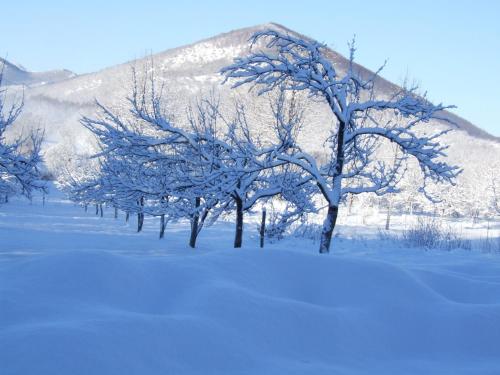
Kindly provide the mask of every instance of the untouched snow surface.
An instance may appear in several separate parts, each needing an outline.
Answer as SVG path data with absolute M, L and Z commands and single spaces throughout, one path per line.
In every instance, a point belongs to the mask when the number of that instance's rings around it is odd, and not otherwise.
M 111 210 L 101 219 L 53 195 L 44 208 L 37 199 L 33 204 L 15 202 L 0 206 L 0 371 L 2 375 L 83 374 L 380 374 L 500 374 L 500 256 L 472 251 L 427 251 L 403 248 L 374 238 L 357 239 L 337 238 L 331 255 L 318 255 L 316 246 L 305 240 L 289 239 L 261 250 L 257 248 L 253 225 L 247 225 L 246 246 L 240 250 L 231 249 L 232 225 L 222 224 L 203 230 L 196 250 L 187 248 L 187 228 L 181 224 L 170 225 L 163 241 L 157 239 L 157 221 L 148 221 L 144 233 L 134 234 L 134 219 L 128 224 L 112 218 Z M 351 234 L 363 228 L 350 228 Z

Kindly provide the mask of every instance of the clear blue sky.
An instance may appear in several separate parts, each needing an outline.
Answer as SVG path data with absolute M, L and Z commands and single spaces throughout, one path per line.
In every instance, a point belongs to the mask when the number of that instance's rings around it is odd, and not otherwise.
M 341 53 L 347 53 L 346 43 L 356 33 L 358 48 L 357 61 L 368 68 L 375 69 L 387 58 L 389 62 L 382 75 L 399 84 L 405 76 L 418 82 L 432 100 L 458 105 L 456 113 L 500 137 L 500 120 L 496 112 L 500 107 L 500 1 L 492 0 L 463 1 L 459 0 L 378 1 L 334 0 L 295 1 L 259 0 L 240 2 L 235 0 L 207 1 L 180 0 L 176 1 L 107 1 L 103 0 L 69 1 L 18 1 L 0 2 L 0 55 L 35 71 L 64 68 L 80 73 L 90 72 L 138 57 L 196 41 L 229 30 L 274 21 L 326 43 Z

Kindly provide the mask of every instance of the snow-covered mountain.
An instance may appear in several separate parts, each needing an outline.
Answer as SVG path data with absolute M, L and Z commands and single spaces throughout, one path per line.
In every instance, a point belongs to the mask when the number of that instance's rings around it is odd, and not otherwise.
M 93 103 L 95 98 L 109 104 L 116 103 L 121 100 L 127 95 L 133 66 L 141 66 L 152 59 L 158 78 L 165 80 L 171 93 L 178 98 L 181 93 L 183 101 L 187 101 L 209 89 L 215 87 L 223 91 L 228 87 L 219 87 L 221 78 L 218 72 L 222 67 L 232 62 L 235 57 L 247 54 L 249 50 L 248 38 L 256 31 L 266 28 L 272 28 L 298 35 L 298 34 L 280 25 L 272 23 L 233 31 L 223 34 L 189 45 L 173 49 L 140 59 L 104 69 L 98 72 L 77 76 L 66 70 L 41 73 L 29 73 L 11 64 L 7 64 L 6 71 L 6 84 L 21 83 L 47 82 L 44 86 L 31 88 L 28 93 L 29 101 L 33 103 L 54 100 L 63 104 L 83 106 Z M 460 117 L 450 113 L 448 115 L 458 126 L 462 130 L 475 137 L 490 140 L 500 140 Z M 378 84 L 379 92 L 388 93 L 398 88 L 395 84 L 380 78 Z M 330 57 L 341 70 L 347 63 L 347 58 L 330 49 Z M 370 73 L 368 69 L 359 66 L 362 72 Z M 33 113 L 40 112 L 33 108 Z
M 27 70 L 22 66 L 8 61 L 4 59 L 0 58 L 0 69 L 3 69 L 3 84 L 8 86 L 13 85 L 17 85 L 34 86 L 55 83 L 67 79 L 75 77 L 76 74 L 66 69 L 58 70 L 54 70 L 43 72 L 31 72 Z
M 249 37 L 258 30 L 270 28 L 293 34 L 298 34 L 280 25 L 271 23 L 229 32 L 189 45 L 172 49 L 138 60 L 110 67 L 97 72 L 72 77 L 55 82 L 31 87 L 25 90 L 25 110 L 19 123 L 26 125 L 35 123 L 45 125 L 48 145 L 56 156 L 60 155 L 58 149 L 61 145 L 79 149 L 85 148 L 90 138 L 88 133 L 79 123 L 80 115 L 91 115 L 95 112 L 94 100 L 97 99 L 107 105 L 118 106 L 130 92 L 132 66 L 140 70 L 153 61 L 156 78 L 165 82 L 170 102 L 169 106 L 181 122 L 184 117 L 189 103 L 215 89 L 223 103 L 231 103 L 230 97 L 237 95 L 244 101 L 253 124 L 261 134 L 269 127 L 261 116 L 267 103 L 266 98 L 258 98 L 255 93 L 248 94 L 247 89 L 231 90 L 229 85 L 221 85 L 222 79 L 218 70 L 232 62 L 235 57 L 248 54 L 250 46 L 248 42 Z M 500 165 L 500 139 L 475 126 L 470 122 L 451 113 L 447 113 L 448 117 L 456 123 L 458 129 L 445 139 L 450 146 L 449 154 L 453 162 L 460 165 L 466 170 L 472 171 L 483 165 L 488 166 Z M 321 152 L 332 121 L 331 115 L 324 105 L 309 100 L 306 121 L 302 134 L 302 141 L 306 149 Z M 380 77 L 376 86 L 379 95 L 390 95 L 398 86 Z M 340 71 L 346 68 L 348 62 L 346 58 L 333 50 L 329 50 L 329 56 Z M 434 121 L 428 125 L 434 127 L 441 127 L 446 125 Z M 370 71 L 359 65 L 361 74 L 369 74 Z

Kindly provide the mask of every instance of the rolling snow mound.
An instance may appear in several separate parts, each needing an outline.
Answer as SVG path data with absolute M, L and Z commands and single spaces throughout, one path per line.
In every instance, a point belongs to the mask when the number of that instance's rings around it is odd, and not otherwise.
M 3 206 L 0 215 L 0 238 L 6 239 L 0 247 L 0 361 L 2 374 L 108 374 L 500 374 L 500 259 L 496 256 L 478 253 L 406 251 L 385 251 L 383 242 L 371 241 L 368 249 L 358 251 L 359 242 L 337 241 L 336 252 L 326 256 L 317 254 L 315 246 L 304 240 L 290 240 L 258 249 L 249 237 L 246 247 L 240 250 L 229 249 L 228 233 L 232 228 L 223 224 L 204 230 L 200 238 L 200 249 L 190 250 L 184 244 L 187 232 L 176 225 L 170 227 L 164 241 L 159 241 L 149 232 L 133 235 L 133 229 L 111 218 L 99 219 L 64 201 L 46 205 Z

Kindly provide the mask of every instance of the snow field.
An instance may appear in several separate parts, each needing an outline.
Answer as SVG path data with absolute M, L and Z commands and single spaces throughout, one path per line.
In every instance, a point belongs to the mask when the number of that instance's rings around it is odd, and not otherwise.
M 331 255 L 318 255 L 315 243 L 293 237 L 258 250 L 256 238 L 251 238 L 252 226 L 248 225 L 243 249 L 231 249 L 233 225 L 222 223 L 202 231 L 196 251 L 187 247 L 188 230 L 182 223 L 169 226 L 164 241 L 157 240 L 157 220 L 147 220 L 144 233 L 134 234 L 134 219 L 128 224 L 113 219 L 110 209 L 102 220 L 56 196 L 43 207 L 39 203 L 14 202 L 0 207 L 0 362 L 2 374 L 339 374 L 499 374 L 500 369 L 500 258 L 495 254 L 484 254 L 477 251 L 423 251 L 419 249 L 403 249 L 397 244 L 379 240 L 374 236 L 364 239 L 337 238 Z M 342 229 L 362 233 L 363 227 Z

